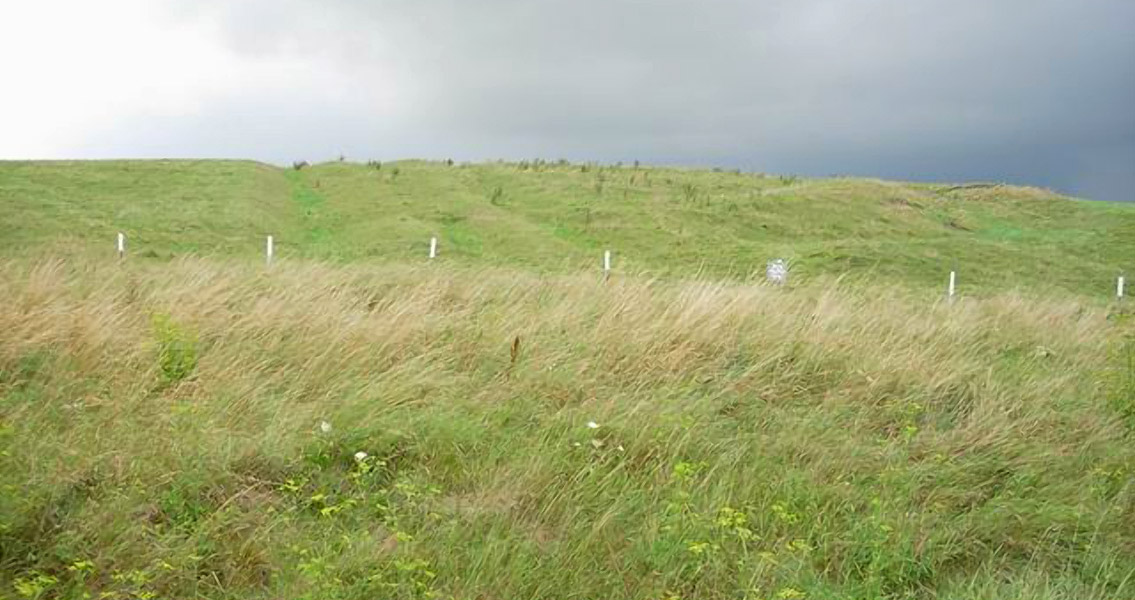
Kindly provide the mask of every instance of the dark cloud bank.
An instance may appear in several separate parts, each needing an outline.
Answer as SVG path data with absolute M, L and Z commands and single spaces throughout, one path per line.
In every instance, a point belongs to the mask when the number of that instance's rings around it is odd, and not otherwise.
M 478 159 L 535 157 L 721 166 L 816 175 L 853 174 L 917 180 L 996 180 L 1045 186 L 1093 199 L 1135 200 L 1135 2 L 1128 0 L 778 0 L 769 1 L 565 0 L 451 0 L 180 2 L 172 7 L 167 18 L 206 25 L 239 56 L 302 61 L 336 72 L 339 89 L 241 89 L 190 118 L 140 118 L 113 124 L 84 151 L 125 155 L 243 156 L 278 162 L 345 155 L 359 159 L 408 157 Z

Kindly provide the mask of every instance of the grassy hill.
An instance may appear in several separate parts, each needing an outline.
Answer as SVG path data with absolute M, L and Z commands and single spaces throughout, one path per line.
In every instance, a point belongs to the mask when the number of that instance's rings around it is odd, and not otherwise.
M 331 162 L 296 171 L 249 162 L 220 161 L 0 162 L 0 254 L 111 255 L 116 231 L 126 231 L 133 256 L 165 259 L 192 253 L 215 256 L 260 257 L 265 234 L 273 234 L 282 257 L 373 263 L 422 260 L 431 235 L 439 235 L 443 261 L 471 265 L 515 266 L 557 272 L 597 267 L 602 250 L 613 250 L 619 271 L 685 277 L 697 273 L 737 279 L 761 270 L 769 258 L 790 258 L 798 277 L 840 275 L 941 288 L 950 269 L 957 268 L 962 286 L 970 293 L 985 293 L 1019 287 L 1107 297 L 1120 271 L 1135 270 L 1135 205 L 1077 201 L 1028 187 L 910 184 L 849 178 L 802 179 L 729 172 L 544 163 L 456 165 L 415 161 L 370 165 Z
M 1106 600 L 1135 597 L 1135 321 L 1130 305 L 1111 301 L 1115 273 L 1135 256 L 1132 206 L 1074 201 L 1027 188 L 903 184 L 853 179 L 806 180 L 717 172 L 560 165 L 326 164 L 294 171 L 248 162 L 0 163 L 0 598 L 404 599 L 821 600 Z M 754 285 L 749 276 L 775 255 L 795 261 L 793 286 Z M 956 261 L 966 299 L 941 300 L 945 274 Z M 604 248 L 615 250 L 618 275 L 603 283 L 596 272 Z M 263 235 L 276 235 L 283 260 L 263 267 Z M 114 233 L 129 233 L 130 260 L 114 260 Z M 442 237 L 442 257 L 427 265 L 428 238 Z

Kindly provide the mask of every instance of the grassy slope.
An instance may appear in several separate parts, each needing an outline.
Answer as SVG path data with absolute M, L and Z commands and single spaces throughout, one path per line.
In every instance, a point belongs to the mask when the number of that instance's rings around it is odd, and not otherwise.
M 1135 332 L 1117 307 L 1076 296 L 1107 297 L 1115 270 L 1133 257 L 1132 206 L 1077 202 L 1021 188 L 961 189 L 847 179 L 792 181 L 728 173 L 504 165 L 454 167 L 413 161 L 381 168 L 332 163 L 297 172 L 246 162 L 0 163 L 0 449 L 0 597 L 359 598 L 811 598 L 1097 599 L 1135 597 Z M 795 258 L 799 283 L 783 290 L 736 283 L 771 255 Z M 948 305 L 927 301 L 955 259 L 967 294 L 979 283 L 982 297 Z M 603 287 L 593 272 L 602 248 L 615 248 L 620 270 L 705 278 L 619 276 Z M 258 265 L 265 233 L 276 234 L 284 261 L 269 271 Z M 131 260 L 121 266 L 109 258 L 119 228 L 130 234 Z M 829 277 L 850 270 L 900 285 L 871 288 Z M 443 237 L 440 265 L 421 264 L 432 233 Z M 993 293 L 1014 285 L 1030 289 L 1026 297 Z
M 228 252 L 273 230 L 291 231 L 294 221 L 287 185 L 276 168 L 249 162 L 195 161 L 112 161 L 104 162 L 46 162 L 0 163 L 0 246 L 7 255 L 39 250 L 66 255 L 82 252 L 113 254 L 113 241 L 116 231 L 127 232 L 131 253 L 157 253 Z
M 282 256 L 373 262 L 419 260 L 426 252 L 429 235 L 439 234 L 444 260 L 469 264 L 512 265 L 555 271 L 594 268 L 603 249 L 612 249 L 623 271 L 689 275 L 700 270 L 714 276 L 746 277 L 774 257 L 791 257 L 800 277 L 839 273 L 940 288 L 949 269 L 956 266 L 964 289 L 979 294 L 1016 287 L 1053 288 L 1105 298 L 1112 290 L 1115 276 L 1135 260 L 1135 205 L 1074 201 L 1038 190 L 1008 187 L 968 189 L 856 179 L 789 180 L 745 174 L 653 168 L 494 164 L 459 166 L 410 161 L 386 165 L 380 170 L 349 163 L 329 163 L 298 172 L 245 162 L 0 163 L 0 253 L 61 253 L 63 240 L 85 253 L 110 253 L 115 230 L 127 231 L 133 251 L 166 257 L 192 252 L 229 256 L 258 257 L 266 232 L 276 235 Z
M 1009 296 L 932 306 L 903 292 L 803 287 L 791 290 L 710 282 L 666 283 L 620 280 L 603 287 L 591 276 L 540 277 L 509 271 L 293 264 L 277 269 L 180 261 L 168 266 L 7 265 L 0 273 L 0 392 L 0 586 L 40 586 L 56 595 L 240 598 L 1014 598 L 1121 599 L 1135 594 L 1135 445 L 1135 366 L 1115 363 L 1120 334 L 1102 309 Z

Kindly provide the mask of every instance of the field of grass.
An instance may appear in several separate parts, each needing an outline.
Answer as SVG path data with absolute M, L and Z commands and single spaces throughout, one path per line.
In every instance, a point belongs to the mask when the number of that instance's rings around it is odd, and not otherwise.
M 191 258 L 166 264 L 8 261 L 0 274 L 0 591 L 28 598 L 556 598 L 655 599 L 926 598 L 1108 599 L 1135 597 L 1135 332 L 1116 308 L 1010 295 L 934 304 L 901 288 L 867 290 L 826 280 L 789 289 L 705 280 L 667 281 L 619 278 L 603 284 L 593 275 L 542 275 L 502 268 L 336 266 L 289 260 L 273 267 Z
M 703 275 L 738 280 L 762 270 L 770 258 L 790 259 L 798 280 L 834 274 L 941 291 L 950 269 L 956 269 L 964 293 L 983 295 L 1021 288 L 1108 298 L 1121 271 L 1135 271 L 1135 204 L 1076 201 L 1036 189 L 1003 186 L 977 187 L 901 183 L 851 178 L 803 179 L 736 172 L 542 163 L 494 163 L 467 165 L 412 161 L 373 165 L 328 162 L 298 171 L 239 161 L 110 161 L 106 162 L 0 162 L 0 255 L 51 257 L 83 255 L 112 256 L 116 231 L 126 232 L 133 260 L 166 260 L 191 254 L 219 257 L 261 258 L 266 234 L 274 234 L 280 256 L 340 262 L 395 263 L 424 259 L 431 234 L 439 236 L 442 261 L 465 266 L 512 266 L 556 274 L 597 267 L 603 250 L 613 250 L 617 271 L 666 277 Z
M 332 163 L 293 171 L 245 161 L 0 163 L 0 598 L 129 600 L 167 598 L 353 600 L 369 599 L 790 600 L 794 599 L 1099 600 L 1135 598 L 1135 313 L 1113 296 L 1115 275 L 1135 257 L 1135 206 L 1075 201 L 1034 189 L 907 184 L 855 179 L 802 180 L 726 172 L 556 164 Z M 794 261 L 790 284 L 763 284 L 764 261 L 779 255 Z M 945 274 L 957 263 L 963 296 L 952 303 L 941 298 Z M 604 283 L 597 266 L 606 247 L 616 252 L 616 274 Z M 276 236 L 280 260 L 263 265 L 263 236 Z M 114 259 L 114 233 L 129 235 L 128 260 Z M 439 260 L 425 261 L 431 234 L 442 240 Z

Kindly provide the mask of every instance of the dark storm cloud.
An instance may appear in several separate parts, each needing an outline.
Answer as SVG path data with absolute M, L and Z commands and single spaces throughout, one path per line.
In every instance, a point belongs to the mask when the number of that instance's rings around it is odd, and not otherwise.
M 305 61 L 342 73 L 339 95 L 314 96 L 307 90 L 249 90 L 210 105 L 191 119 L 118 122 L 97 140 L 125 153 L 240 155 L 279 161 L 341 152 L 360 158 L 416 155 L 439 158 L 540 157 L 718 165 L 813 174 L 850 173 L 914 179 L 990 179 L 1043 185 L 1099 199 L 1135 200 L 1135 3 L 1128 0 L 794 0 L 758 1 L 464 0 L 177 2 L 168 18 L 206 23 L 233 52 L 246 57 Z M 382 107 L 368 99 L 385 94 L 398 100 Z

